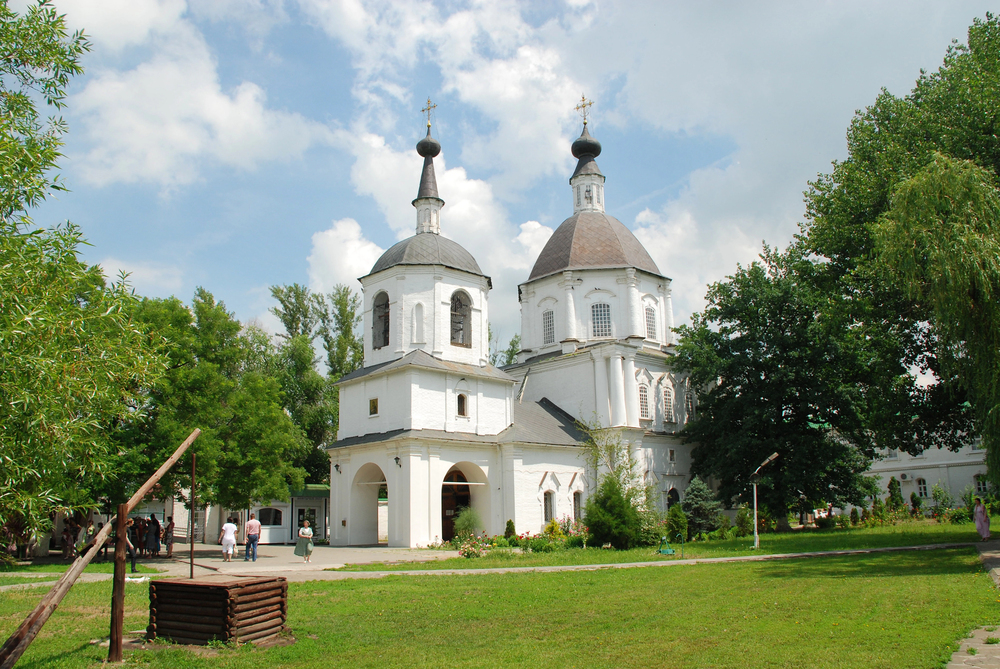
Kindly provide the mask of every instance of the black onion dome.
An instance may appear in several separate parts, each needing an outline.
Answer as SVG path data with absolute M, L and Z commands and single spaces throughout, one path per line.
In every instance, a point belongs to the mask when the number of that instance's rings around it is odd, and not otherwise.
M 439 155 L 441 149 L 441 145 L 436 139 L 431 136 L 431 129 L 428 125 L 427 135 L 415 145 L 417 152 L 421 157 L 428 158 L 433 158 Z
M 398 265 L 439 265 L 481 276 L 484 276 L 478 264 L 472 255 L 458 243 L 434 233 L 426 232 L 417 234 L 394 245 L 381 256 L 372 268 L 370 274 L 375 274 Z
M 617 219 L 602 212 L 583 211 L 576 214 L 565 220 L 549 239 L 535 263 L 529 276 L 529 281 L 569 270 L 621 268 L 631 267 L 658 276 L 663 276 L 646 250 L 630 230 Z
M 595 158 L 600 155 L 602 148 L 600 142 L 593 138 L 589 133 L 586 125 L 584 125 L 583 130 L 580 137 L 574 141 L 571 148 L 573 156 L 579 159 L 588 156 Z

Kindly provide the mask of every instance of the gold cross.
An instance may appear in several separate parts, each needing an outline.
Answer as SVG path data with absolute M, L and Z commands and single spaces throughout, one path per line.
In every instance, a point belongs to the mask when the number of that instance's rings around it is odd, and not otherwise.
M 575 110 L 582 114 L 583 120 L 584 125 L 587 125 L 587 119 L 589 112 L 589 107 L 593 106 L 593 101 L 587 100 L 585 96 L 581 94 L 581 102 L 575 106 Z
M 437 104 L 432 104 L 431 100 L 428 96 L 427 102 L 427 106 L 420 111 L 427 114 L 427 126 L 430 127 L 431 125 L 431 111 L 437 107 Z

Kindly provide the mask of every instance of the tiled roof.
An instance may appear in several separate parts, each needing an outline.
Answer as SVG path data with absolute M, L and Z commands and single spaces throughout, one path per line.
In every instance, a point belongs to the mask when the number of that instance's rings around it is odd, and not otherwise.
M 484 276 L 478 264 L 472 255 L 459 244 L 436 233 L 424 232 L 415 235 L 396 244 L 389 249 L 380 257 L 369 274 L 374 274 L 397 265 L 440 265 L 480 276 Z
M 418 349 L 410 352 L 398 359 L 358 369 L 340 378 L 336 383 L 341 384 L 374 374 L 378 372 L 389 372 L 409 366 L 415 366 L 420 368 L 465 375 L 480 378 L 490 378 L 503 381 L 515 382 L 513 378 L 492 365 L 479 366 L 442 360 L 433 356 L 426 352 Z
M 529 276 L 529 281 L 567 270 L 633 267 L 662 277 L 657 266 L 643 246 L 629 229 L 614 217 L 600 212 L 580 212 L 565 220 L 549 239 L 535 263 Z

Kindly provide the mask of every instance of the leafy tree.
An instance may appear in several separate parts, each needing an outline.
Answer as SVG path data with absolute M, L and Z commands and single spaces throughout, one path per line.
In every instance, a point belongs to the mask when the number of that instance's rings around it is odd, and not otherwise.
M 490 364 L 496 367 L 504 367 L 517 363 L 517 355 L 521 348 L 521 343 L 520 334 L 516 333 L 510 340 L 505 348 L 501 350 L 499 336 L 494 335 L 491 324 L 488 324 L 488 336 L 490 344 Z
M 782 518 L 803 493 L 807 498 L 837 503 L 860 502 L 864 489 L 864 475 L 874 448 L 862 383 L 870 372 L 860 343 L 853 338 L 847 324 L 835 315 L 820 318 L 830 301 L 827 294 L 810 284 L 817 268 L 795 246 L 782 254 L 765 248 L 760 261 L 709 287 L 706 311 L 693 316 L 691 326 L 679 328 L 682 338 L 678 348 L 677 367 L 691 371 L 692 387 L 701 388 L 698 417 L 684 428 L 685 439 L 693 443 L 693 473 L 718 480 L 720 499 L 750 501 L 750 474 L 774 451 L 782 457 L 761 471 L 759 494 L 772 515 Z
M 753 533 L 753 511 L 745 504 L 740 506 L 737 512 L 735 525 L 737 532 L 737 536 L 742 537 L 747 536 Z
M 899 481 L 893 476 L 891 476 L 887 487 L 889 495 L 887 502 L 887 508 L 891 511 L 896 511 L 901 509 L 905 506 L 905 502 L 901 492 L 901 486 Z
M 301 429 L 311 445 L 294 464 L 306 470 L 306 483 L 328 483 L 330 466 L 329 457 L 323 447 L 336 438 L 337 410 L 332 384 L 315 370 L 317 359 L 311 343 L 306 336 L 300 335 L 287 340 L 280 350 L 279 356 L 281 369 L 280 382 L 284 397 L 284 404 L 295 424 Z
M 271 313 L 278 317 L 285 329 L 285 333 L 279 333 L 278 337 L 289 338 L 300 336 L 305 336 L 311 341 L 315 337 L 318 321 L 317 310 L 321 296 L 314 295 L 307 287 L 295 283 L 287 286 L 271 286 L 270 290 L 273 297 L 279 302 L 279 306 L 270 308 Z
M 327 356 L 328 377 L 332 380 L 336 380 L 362 366 L 364 350 L 363 341 L 357 331 L 362 319 L 360 297 L 352 292 L 348 286 L 339 283 L 325 298 L 320 300 L 318 304 L 319 333 L 323 340 Z
M 594 494 L 589 497 L 585 506 L 584 521 L 592 538 L 597 545 L 611 544 L 615 549 L 626 550 L 637 545 L 641 528 L 641 520 L 637 509 L 626 497 L 618 479 L 613 476 L 605 476 Z
M 718 526 L 718 518 L 721 507 L 710 488 L 696 475 L 687 487 L 681 506 L 687 517 L 690 536 L 696 536 L 701 533 L 708 533 L 714 531 Z
M 680 505 L 674 504 L 669 509 L 667 515 L 667 537 L 668 541 L 686 541 L 689 534 L 688 518 Z

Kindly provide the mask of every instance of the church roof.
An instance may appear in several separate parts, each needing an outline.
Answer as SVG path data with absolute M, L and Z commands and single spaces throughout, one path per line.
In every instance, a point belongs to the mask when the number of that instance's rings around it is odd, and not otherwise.
M 485 277 L 473 256 L 458 243 L 434 233 L 423 232 L 397 243 L 386 251 L 377 261 L 369 274 L 374 274 L 398 265 L 439 265 Z
M 658 276 L 662 276 L 657 266 L 641 243 L 627 227 L 615 218 L 602 212 L 582 211 L 565 220 L 549 239 L 535 263 L 529 276 L 529 281 L 567 270 L 632 267 Z
M 331 445 L 330 449 L 389 441 L 398 438 L 419 438 L 487 444 L 508 443 L 523 443 L 568 446 L 577 446 L 585 440 L 586 436 L 577 426 L 574 418 L 544 397 L 536 402 L 512 403 L 512 424 L 498 435 L 479 435 L 474 433 L 452 432 L 437 430 L 401 429 L 346 438 Z
M 336 384 L 341 384 L 352 381 L 378 373 L 386 373 L 409 366 L 415 366 L 420 368 L 482 378 L 489 378 L 513 383 L 515 380 L 506 373 L 491 365 L 480 366 L 448 361 L 437 358 L 422 350 L 418 349 L 410 352 L 398 359 L 358 369 L 340 378 Z

